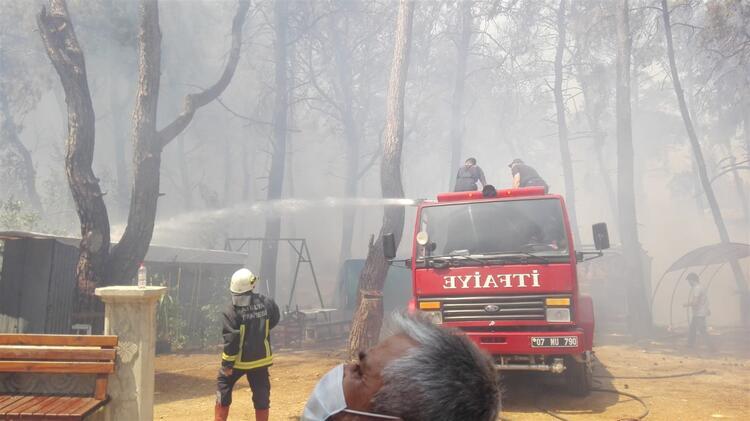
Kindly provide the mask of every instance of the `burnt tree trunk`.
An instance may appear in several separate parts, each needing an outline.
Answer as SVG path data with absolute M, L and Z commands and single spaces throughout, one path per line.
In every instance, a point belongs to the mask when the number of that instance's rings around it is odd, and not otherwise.
M 726 244 L 731 241 L 716 198 L 707 173 L 704 157 L 691 118 L 680 81 L 675 59 L 669 11 L 666 0 L 662 0 L 661 4 L 665 35 L 667 44 L 667 51 L 673 85 L 678 102 L 681 114 L 690 142 L 697 167 L 701 184 L 710 208 L 720 239 L 721 243 Z M 737 259 L 730 259 L 730 265 L 734 275 L 740 299 L 741 322 L 746 326 L 750 323 L 750 294 L 740 265 Z
M 387 97 L 387 121 L 381 170 L 381 184 L 383 198 L 398 198 L 404 196 L 401 178 L 401 157 L 404 133 L 404 101 L 405 87 L 409 63 L 409 55 L 414 9 L 414 0 L 400 0 L 394 51 Z M 371 241 L 366 262 L 359 278 L 358 306 L 353 319 L 349 342 L 349 354 L 354 357 L 358 352 L 374 345 L 378 340 L 383 317 L 382 292 L 389 266 L 383 255 L 382 236 L 386 233 L 393 233 L 398 246 L 402 235 L 404 223 L 404 209 L 400 207 L 386 207 L 384 211 L 383 224 L 377 240 Z
M 275 0 L 274 5 L 274 21 L 275 41 L 274 45 L 275 57 L 275 94 L 273 118 L 273 143 L 267 195 L 267 201 L 280 200 L 283 190 L 283 182 L 285 170 L 288 117 L 288 53 L 287 48 L 288 12 L 289 4 L 288 0 Z M 260 276 L 268 281 L 268 290 L 271 297 L 275 299 L 277 261 L 278 257 L 278 241 L 281 231 L 281 220 L 279 215 L 271 214 L 266 217 L 265 237 L 268 241 L 263 241 L 261 259 Z
M 632 133 L 630 74 L 630 62 L 632 43 L 629 24 L 629 9 L 628 0 L 621 0 L 617 3 L 616 12 L 617 49 L 616 60 L 616 108 L 618 181 L 618 222 L 627 273 L 625 278 L 630 280 L 628 287 L 628 319 L 630 331 L 637 336 L 647 336 L 651 326 L 650 307 L 648 303 L 649 292 L 645 291 L 645 285 L 641 246 L 637 226 L 634 178 L 634 155 Z
M 139 72 L 138 87 L 133 115 L 133 181 L 127 227 L 119 243 L 113 250 L 108 263 L 106 283 L 127 284 L 132 281 L 138 266 L 147 252 L 153 231 L 159 194 L 161 151 L 156 128 L 160 82 L 161 34 L 159 25 L 158 4 L 157 0 L 140 0 L 140 21 L 138 41 Z
M 95 139 L 94 132 L 94 114 L 86 78 L 84 57 L 74 33 L 64 0 L 49 0 L 49 11 L 43 8 L 37 20 L 41 35 L 49 57 L 61 78 L 68 106 L 68 139 L 66 153 L 66 170 L 81 224 L 82 239 L 77 274 L 79 286 L 87 291 L 100 284 L 126 284 L 131 282 L 146 253 L 152 236 L 159 190 L 159 167 L 163 148 L 188 126 L 196 110 L 217 98 L 229 84 L 239 61 L 242 30 L 249 6 L 249 0 L 240 0 L 232 28 L 232 44 L 224 70 L 218 81 L 206 90 L 186 96 L 183 110 L 175 120 L 162 130 L 156 131 L 161 55 L 160 46 L 161 36 L 159 25 L 157 0 L 140 0 L 139 56 L 139 80 L 133 122 L 134 153 L 133 182 L 128 222 L 123 238 L 110 254 L 109 220 L 98 182 L 91 169 Z
M 554 65 L 555 80 L 554 81 L 554 92 L 557 120 L 559 145 L 565 186 L 565 195 L 572 233 L 576 246 L 580 243 L 575 202 L 575 190 L 573 170 L 568 138 L 568 131 L 566 119 L 565 102 L 563 90 L 563 60 L 566 47 L 566 0 L 560 0 L 559 7 L 557 11 L 557 44 Z
M 467 64 L 472 33 L 473 18 L 472 13 L 472 1 L 465 0 L 458 3 L 457 8 L 458 15 L 457 20 L 459 31 L 458 39 L 456 41 L 456 60 L 453 96 L 451 102 L 450 140 L 451 150 L 451 158 L 450 162 L 448 191 L 452 191 L 456 182 L 455 173 L 461 165 L 463 143 L 462 138 L 464 129 L 463 114 L 463 105 L 465 93 L 466 71 Z
M 122 238 L 113 250 L 109 261 L 107 282 L 122 284 L 129 282 L 134 278 L 139 264 L 145 256 L 151 240 L 159 195 L 161 154 L 164 147 L 187 128 L 197 110 L 216 99 L 227 87 L 233 76 L 239 61 L 243 25 L 249 8 L 249 0 L 240 0 L 233 20 L 231 46 L 225 67 L 217 82 L 202 92 L 185 95 L 182 112 L 168 125 L 160 130 L 156 129 L 159 87 L 161 50 L 160 46 L 161 38 L 158 14 L 158 2 L 154 0 L 141 0 L 139 43 L 139 79 L 135 110 L 133 114 L 133 133 L 134 155 L 133 185 L 128 223 Z
M 110 244 L 110 229 L 107 212 L 98 180 L 92 170 L 95 141 L 95 116 L 88 85 L 84 58 L 69 16 L 66 3 L 62 0 L 50 0 L 47 8 L 43 8 L 37 18 L 37 23 L 47 55 L 54 66 L 64 88 L 68 114 L 68 134 L 66 142 L 65 169 L 67 177 L 81 225 L 81 233 L 80 254 L 76 269 L 76 276 L 79 290 L 85 293 L 93 294 L 93 288 L 104 281 L 104 276 Z

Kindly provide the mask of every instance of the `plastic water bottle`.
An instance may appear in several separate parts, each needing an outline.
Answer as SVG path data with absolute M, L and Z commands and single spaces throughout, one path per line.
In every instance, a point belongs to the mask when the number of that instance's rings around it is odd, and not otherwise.
M 147 285 L 147 270 L 144 264 L 142 262 L 138 270 L 137 281 L 138 288 L 145 288 Z

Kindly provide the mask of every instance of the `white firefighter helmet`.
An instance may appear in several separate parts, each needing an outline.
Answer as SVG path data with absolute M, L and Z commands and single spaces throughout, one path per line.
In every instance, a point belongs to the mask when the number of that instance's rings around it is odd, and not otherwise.
M 230 291 L 235 294 L 241 294 L 245 293 L 254 289 L 258 279 L 248 268 L 243 268 L 236 271 L 232 276 L 230 286 Z

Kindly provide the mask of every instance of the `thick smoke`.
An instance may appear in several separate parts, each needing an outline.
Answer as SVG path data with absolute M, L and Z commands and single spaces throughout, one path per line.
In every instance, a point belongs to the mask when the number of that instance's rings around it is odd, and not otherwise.
M 254 2 L 246 26 L 242 56 L 238 70 L 225 94 L 197 114 L 188 129 L 167 148 L 162 158 L 160 197 L 154 244 L 222 249 L 225 237 L 263 236 L 266 212 L 278 212 L 282 217 L 282 236 L 306 238 L 326 297 L 332 297 L 338 272 L 343 209 L 356 208 L 351 257 L 364 258 L 371 235 L 379 232 L 381 216 L 379 161 L 392 42 L 395 2 L 347 2 L 342 10 L 331 10 L 328 2 L 293 2 L 290 24 L 290 111 L 284 201 L 264 204 L 272 149 L 273 53 L 272 3 Z M 554 2 L 521 2 L 476 2 L 463 101 L 461 108 L 462 157 L 475 156 L 490 182 L 500 189 L 512 185 L 508 162 L 521 157 L 543 175 L 554 193 L 565 194 L 552 91 L 555 39 Z M 641 242 L 649 258 L 652 287 L 674 260 L 693 248 L 719 242 L 665 68 L 663 37 L 656 14 L 634 3 L 633 106 L 637 212 Z M 581 243 L 592 244 L 590 225 L 606 220 L 614 243 L 618 243 L 617 219 L 602 175 L 606 173 L 616 188 L 617 173 L 614 110 L 614 22 L 604 6 L 595 1 L 581 1 L 569 11 L 564 87 Z M 131 170 L 131 120 L 137 80 L 137 7 L 131 2 L 79 1 L 68 2 L 87 61 L 89 81 L 97 114 L 95 171 L 103 186 L 116 241 L 126 223 Z M 678 62 L 683 67 L 686 89 L 715 190 L 733 242 L 750 242 L 750 222 L 747 217 L 750 174 L 747 170 L 749 105 L 727 97 L 726 92 L 749 92 L 747 50 L 721 63 L 705 52 L 715 48 L 720 31 L 693 35 L 685 27 L 675 28 Z M 417 199 L 432 199 L 447 188 L 457 168 L 451 168 L 449 139 L 458 29 L 454 2 L 419 2 L 414 27 L 414 45 L 406 97 L 406 128 L 402 169 L 407 207 Z M 63 158 L 67 120 L 63 93 L 34 30 L 34 6 L 25 1 L 4 0 L 0 14 L 18 16 L 11 26 L 3 23 L 3 54 L 21 63 L 34 63 L 33 81 L 39 91 L 38 100 L 18 121 L 20 139 L 33 156 L 37 187 L 46 207 L 38 228 L 71 235 L 80 234 L 65 180 Z M 234 2 L 163 1 L 160 5 L 163 56 L 159 116 L 163 125 L 179 112 L 183 96 L 213 83 L 225 63 Z M 347 139 L 335 104 L 341 92 L 334 47 L 336 31 L 349 31 L 340 37 L 352 75 L 356 124 L 359 130 L 357 198 L 345 198 Z M 715 306 L 714 322 L 730 324 L 738 322 L 733 274 L 725 267 L 716 273 L 710 299 L 727 305 Z M 698 27 L 723 24 L 730 31 L 740 18 L 736 9 L 727 10 L 722 24 L 702 1 L 691 12 L 675 12 Z M 678 274 L 669 274 L 654 306 L 656 323 L 667 324 L 672 290 Z M 279 291 L 284 296 L 294 263 L 291 252 L 280 250 Z M 683 308 L 688 288 L 683 285 L 675 294 L 674 322 L 685 323 Z M 408 253 L 414 213 L 408 210 L 402 253 Z M 314 305 L 311 284 L 301 283 L 300 305 Z M 722 173 L 731 158 L 745 165 L 735 173 Z M 4 88 L 9 82 L 8 64 L 2 65 Z M 601 140 L 601 162 L 596 151 L 596 140 Z M 746 277 L 750 270 L 747 258 L 742 261 Z

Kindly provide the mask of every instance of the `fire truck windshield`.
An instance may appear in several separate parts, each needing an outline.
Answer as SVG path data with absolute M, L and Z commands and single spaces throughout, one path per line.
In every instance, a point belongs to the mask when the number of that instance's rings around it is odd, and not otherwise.
M 535 199 L 533 200 L 488 201 L 431 206 L 422 208 L 420 219 L 420 230 L 428 234 L 428 242 L 423 246 L 417 245 L 417 259 L 422 260 L 426 257 L 447 257 L 456 256 L 456 260 L 470 264 L 482 261 L 496 260 L 502 257 L 506 262 L 508 257 L 516 256 L 520 258 L 541 257 L 548 262 L 558 262 L 567 261 L 569 254 L 569 245 L 563 218 L 561 201 L 554 199 Z

